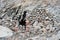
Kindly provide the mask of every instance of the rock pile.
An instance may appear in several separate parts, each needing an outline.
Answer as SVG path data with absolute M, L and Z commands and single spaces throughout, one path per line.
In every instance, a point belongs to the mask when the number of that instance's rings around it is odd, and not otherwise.
M 55 0 L 56 1 L 52 0 L 54 1 L 50 0 L 51 1 L 45 0 L 40 1 L 42 0 L 23 0 L 19 1 L 21 0 L 15 1 L 17 0 L 11 1 L 13 0 L 8 1 L 10 0 L 6 1 L 7 0 L 3 1 L 5 0 L 1 0 L 0 4 L 1 2 L 0 6 L 1 4 L 0 9 L 0 25 L 5 26 L 11 29 L 12 30 L 14 35 L 10 38 L 6 39 L 7 40 L 59 40 L 60 38 L 59 34 L 60 36 L 60 31 L 59 33 L 60 29 L 60 26 L 59 28 L 60 24 L 60 6 L 55 6 L 55 4 L 58 5 L 55 3 L 59 1 Z M 25 29 L 26 27 L 26 31 Z

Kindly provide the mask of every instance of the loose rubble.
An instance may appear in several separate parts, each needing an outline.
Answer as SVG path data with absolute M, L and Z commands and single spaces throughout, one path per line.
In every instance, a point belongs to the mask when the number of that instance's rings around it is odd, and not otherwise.
M 45 0 L 46 1 L 42 0 L 43 1 L 39 0 L 28 0 L 24 1 L 26 0 L 20 0 L 22 1 L 18 0 L 17 1 L 15 0 L 11 2 L 9 1 L 4 2 L 4 0 L 1 0 L 0 4 L 1 2 L 0 6 L 1 4 L 0 9 L 0 26 L 3 26 L 9 28 L 12 32 L 13 30 L 13 36 L 12 36 L 8 38 L 8 37 L 4 39 L 3 37 L 3 40 L 60 40 L 60 35 L 59 37 L 60 33 L 60 6 L 57 6 L 58 3 L 57 2 L 56 4 L 57 0 L 54 1 L 54 0 L 53 1 L 49 0 L 51 1 Z

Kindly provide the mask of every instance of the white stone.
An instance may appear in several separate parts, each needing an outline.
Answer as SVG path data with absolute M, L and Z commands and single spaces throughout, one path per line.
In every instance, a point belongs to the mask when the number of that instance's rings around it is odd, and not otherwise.
M 33 26 L 37 26 L 38 24 L 38 22 L 36 20 L 33 25 Z
M 10 29 L 6 27 L 0 26 L 0 37 L 9 37 L 13 35 L 13 33 Z

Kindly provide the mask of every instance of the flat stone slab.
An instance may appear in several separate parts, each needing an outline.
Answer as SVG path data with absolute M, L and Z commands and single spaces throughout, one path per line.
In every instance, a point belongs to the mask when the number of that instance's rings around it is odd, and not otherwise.
M 13 35 L 13 33 L 10 29 L 6 27 L 0 26 L 0 38 L 5 37 L 9 37 Z

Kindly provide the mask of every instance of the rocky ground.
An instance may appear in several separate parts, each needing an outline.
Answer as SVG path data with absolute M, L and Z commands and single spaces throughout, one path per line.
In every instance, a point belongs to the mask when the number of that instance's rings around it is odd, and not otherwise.
M 12 30 L 13 31 L 13 35 L 10 37 L 6 37 L 2 39 L 0 39 L 1 40 L 60 40 L 60 0 L 12 0 L 14 1 L 10 0 L 0 0 L 0 24 L 1 26 L 5 26 Z

